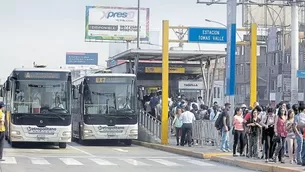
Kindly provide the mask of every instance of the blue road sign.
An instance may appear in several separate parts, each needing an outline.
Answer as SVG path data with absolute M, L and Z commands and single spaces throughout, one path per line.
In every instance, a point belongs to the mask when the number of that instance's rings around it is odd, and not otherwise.
M 98 65 L 98 53 L 87 53 L 71 52 L 67 52 L 66 55 L 66 64 L 69 65 Z
M 297 73 L 297 78 L 305 78 L 305 70 L 298 70 Z
M 194 27 L 190 27 L 188 30 L 188 42 L 193 43 L 211 43 L 226 44 L 227 42 L 227 29 L 225 28 L 206 28 Z

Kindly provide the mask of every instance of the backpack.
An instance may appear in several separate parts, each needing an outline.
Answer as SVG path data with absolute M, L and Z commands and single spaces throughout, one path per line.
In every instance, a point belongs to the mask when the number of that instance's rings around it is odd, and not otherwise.
M 221 130 L 223 126 L 223 116 L 224 112 L 223 112 L 220 114 L 219 115 L 215 122 L 215 127 L 217 130 Z

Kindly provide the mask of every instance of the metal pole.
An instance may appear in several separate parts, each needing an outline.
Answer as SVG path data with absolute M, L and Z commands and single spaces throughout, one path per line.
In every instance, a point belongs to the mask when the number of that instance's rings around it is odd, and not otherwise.
M 255 24 L 251 24 L 251 51 L 250 68 L 250 106 L 252 106 L 257 100 L 257 25 Z
M 296 0 L 293 0 L 291 10 L 292 15 L 291 16 L 291 26 L 292 24 L 291 31 L 291 103 L 294 104 L 298 103 L 298 84 L 297 71 L 299 67 L 299 61 L 298 63 L 299 57 L 299 42 L 298 35 L 299 31 L 298 18 L 299 18 L 298 13 L 298 5 Z
M 169 31 L 169 21 L 167 20 L 163 20 L 163 26 L 162 30 L 163 34 L 162 47 L 162 112 L 161 119 L 162 117 L 161 124 L 161 144 L 165 144 L 164 145 L 168 144 L 168 98 L 169 78 Z
M 282 66 L 282 70 L 281 74 L 282 72 L 281 80 L 282 96 L 282 101 L 284 101 L 284 71 L 283 73 L 284 67 L 285 51 L 285 44 L 284 46 L 285 42 L 285 37 L 284 28 L 284 24 L 283 22 L 282 31 L 282 46 L 281 44 L 282 51 L 282 62 L 281 66 L 282 64 L 281 68 Z
M 137 14 L 137 49 L 140 49 L 140 0 L 138 0 L 138 4 L 137 9 L 138 7 L 137 11 L 138 9 Z
M 214 91 L 214 87 L 215 81 L 214 83 L 216 70 L 217 69 L 217 65 L 219 57 L 217 55 L 216 57 L 214 67 L 212 76 L 211 85 L 211 90 L 209 96 L 210 96 L 209 99 L 209 104 L 207 105 L 211 106 L 213 102 Z

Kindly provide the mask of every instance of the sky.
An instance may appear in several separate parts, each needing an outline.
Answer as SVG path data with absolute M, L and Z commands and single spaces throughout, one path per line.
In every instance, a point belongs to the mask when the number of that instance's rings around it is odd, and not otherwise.
M 9 75 L 14 68 L 25 67 L 32 67 L 34 62 L 41 64 L 45 64 L 49 67 L 58 68 L 65 65 L 65 58 L 66 52 L 84 52 L 99 53 L 99 65 L 105 66 L 108 58 L 109 43 L 89 43 L 84 41 L 85 29 L 85 7 L 89 5 L 96 6 L 137 7 L 137 0 L 47 0 L 0 0 L 0 57 L 2 61 L 0 76 L 1 82 Z M 196 3 L 197 0 L 141 0 L 141 7 L 150 8 L 150 30 L 155 31 L 160 31 L 162 26 L 162 20 L 169 20 L 171 26 L 183 25 L 188 26 L 213 27 L 222 27 L 217 24 L 206 22 L 205 19 L 211 19 L 226 24 L 226 5 L 216 5 L 208 6 Z M 216 45 L 200 44 L 201 49 L 216 49 L 223 48 Z M 190 44 L 186 44 L 185 49 L 198 49 L 198 45 Z M 238 27 L 241 26 L 241 18 L 240 11 L 237 20 Z

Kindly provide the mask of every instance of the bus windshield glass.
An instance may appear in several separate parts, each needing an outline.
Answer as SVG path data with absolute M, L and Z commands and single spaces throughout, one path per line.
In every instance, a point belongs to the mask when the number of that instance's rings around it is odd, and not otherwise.
M 85 114 L 104 115 L 109 114 L 107 115 L 125 114 L 134 110 L 134 79 L 132 78 L 96 78 L 92 79 L 88 79 L 84 84 L 84 92 Z
M 68 83 L 67 81 L 53 80 L 19 80 L 18 85 L 19 89 L 15 89 L 17 84 L 15 84 L 14 100 L 14 113 L 40 114 L 62 113 L 66 114 L 69 113 L 69 108 L 70 104 L 69 103 L 70 95 Z

